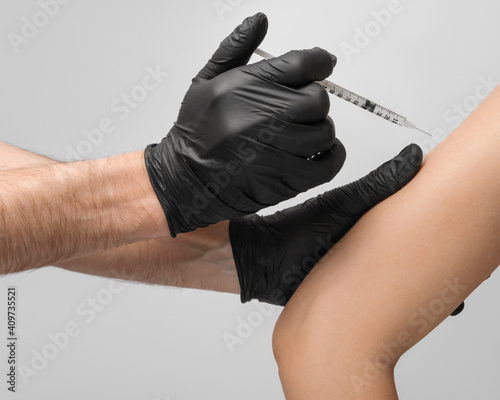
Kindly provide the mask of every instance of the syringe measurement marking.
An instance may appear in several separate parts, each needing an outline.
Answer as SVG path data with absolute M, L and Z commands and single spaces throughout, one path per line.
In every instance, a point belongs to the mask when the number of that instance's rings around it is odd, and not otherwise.
M 367 99 L 361 98 L 364 100 L 364 104 L 361 107 L 387 120 L 396 124 L 399 124 L 399 119 L 397 114 L 389 110 L 384 108 L 373 102 Z M 329 93 L 345 100 L 355 105 L 359 105 L 361 96 L 354 94 L 354 93 L 340 87 L 332 87 L 326 84 L 321 85 L 327 89 Z
M 416 129 L 429 136 L 433 136 L 432 135 L 416 127 L 416 124 L 408 120 L 408 119 L 397 113 L 381 106 L 365 98 L 347 90 L 327 80 L 317 81 L 317 82 L 326 89 L 329 93 L 345 100 L 352 104 L 367 110 L 386 120 L 398 125 L 409 128 Z M 259 48 L 256 48 L 255 53 L 264 58 L 273 58 L 272 55 Z

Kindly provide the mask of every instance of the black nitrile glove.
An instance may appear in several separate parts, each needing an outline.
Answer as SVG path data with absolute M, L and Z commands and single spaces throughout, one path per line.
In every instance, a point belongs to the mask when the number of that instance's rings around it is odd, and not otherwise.
M 463 301 L 451 314 L 451 316 L 456 316 L 460 314 L 464 309 L 465 308 L 465 304 Z M 486 279 L 490 279 L 489 278 L 491 275 L 486 278 Z
M 331 74 L 336 59 L 327 52 L 319 48 L 290 52 L 280 57 L 246 65 L 254 51 L 262 41 L 267 31 L 267 17 L 260 13 L 245 20 L 231 35 L 226 38 L 204 68 L 199 72 L 185 96 L 176 123 L 161 143 L 148 146 L 145 151 L 146 166 L 151 182 L 166 215 L 171 235 L 191 231 L 220 221 L 239 217 L 278 203 L 332 179 L 339 171 L 345 161 L 345 148 L 335 137 L 333 121 L 327 116 L 330 102 L 327 92 L 314 81 L 323 79 Z M 321 151 L 321 156 L 310 158 Z
M 421 148 L 414 144 L 407 147 L 397 156 L 363 178 L 351 184 L 327 192 L 300 205 L 263 217 L 254 214 L 230 221 L 229 230 L 231 244 L 241 289 L 241 301 L 246 302 L 255 299 L 277 305 L 285 305 L 304 278 L 324 254 L 347 233 L 354 224 L 371 208 L 403 187 L 410 181 L 420 168 L 423 156 Z
M 454 316 L 456 316 L 462 312 L 463 311 L 465 307 L 465 303 L 463 302 L 449 315 Z

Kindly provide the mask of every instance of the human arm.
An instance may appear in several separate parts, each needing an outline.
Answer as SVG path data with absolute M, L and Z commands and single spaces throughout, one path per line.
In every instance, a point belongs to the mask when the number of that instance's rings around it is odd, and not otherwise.
M 155 193 L 164 212 L 163 219 L 156 217 L 157 204 L 150 210 L 156 214 L 148 222 L 157 221 L 159 226 L 168 223 L 171 236 L 237 216 L 247 214 L 293 196 L 299 192 L 331 179 L 341 167 L 345 156 L 344 148 L 335 139 L 333 123 L 326 115 L 329 107 L 328 95 L 313 81 L 332 72 L 335 58 L 322 49 L 290 53 L 281 58 L 246 66 L 247 62 L 267 32 L 267 17 L 259 13 L 245 22 L 226 38 L 204 68 L 197 74 L 182 104 L 178 119 L 166 138 L 159 144 L 148 146 L 144 153 L 146 180 L 131 179 L 130 186 L 125 185 L 128 176 L 120 182 L 124 196 L 131 193 L 129 186 L 146 191 L 150 202 L 150 193 Z M 66 219 L 72 210 L 64 210 L 70 194 L 74 192 L 76 198 L 85 197 L 84 186 L 99 184 L 92 176 L 102 171 L 80 171 L 92 167 L 100 168 L 107 161 L 98 160 L 71 164 L 33 166 L 28 169 L 4 171 L 0 177 L 0 191 L 3 203 L 0 209 L 5 215 L 4 225 L 22 217 L 34 224 L 18 228 L 11 226 L 12 232 L 5 231 L 2 254 L 12 260 L 0 260 L 0 272 L 14 272 L 47 263 L 61 263 L 73 258 L 86 257 L 109 248 L 157 236 L 151 232 L 143 232 L 135 238 L 120 238 L 121 233 L 111 230 L 104 235 L 115 240 L 111 247 L 100 237 L 94 238 L 94 248 L 89 248 L 85 238 L 74 238 L 82 244 L 79 251 L 67 243 L 69 234 L 79 235 L 65 227 L 53 226 L 64 240 L 60 243 L 44 231 L 38 238 L 31 233 L 34 226 L 44 229 L 49 221 L 56 225 L 59 219 L 52 216 L 34 221 L 35 216 L 41 216 L 42 203 L 57 211 L 57 216 Z M 32 213 L 22 204 L 15 208 L 19 199 L 12 194 L 3 196 L 3 191 L 19 192 L 24 184 L 33 187 L 36 181 L 38 193 L 26 192 L 26 203 L 35 198 Z M 112 215 L 114 223 L 120 220 L 100 203 L 100 214 L 91 212 L 87 216 L 83 207 L 79 215 L 72 214 L 72 218 L 94 219 L 93 225 L 103 222 Z M 113 165 L 123 168 L 117 174 L 125 173 L 130 161 L 139 166 L 138 154 L 111 158 Z M 66 183 L 75 185 L 61 194 L 64 200 L 52 198 L 62 174 Z M 326 153 L 320 159 L 308 163 L 307 158 L 319 151 Z M 64 254 L 42 254 L 41 248 L 48 252 L 63 245 L 70 248 L 57 250 Z M 149 252 L 154 245 L 143 243 L 138 247 L 141 253 Z M 201 206 L 190 202 L 197 199 L 198 193 L 208 203 Z M 26 231 L 31 238 L 25 238 L 25 243 L 18 243 L 21 231 Z M 171 259 L 175 251 L 162 242 L 166 248 L 164 253 Z M 120 185 L 106 187 L 107 191 L 119 191 Z M 215 187 L 217 194 L 207 193 L 207 189 Z M 131 223 L 129 229 L 144 229 Z M 90 227 L 79 224 L 86 233 Z M 32 175 L 34 180 L 28 181 L 25 175 Z M 137 222 L 147 221 L 141 215 Z M 179 240 L 176 250 L 183 244 Z M 71 176 L 76 182 L 68 182 Z M 80 222 L 72 219 L 71 224 Z
M 421 162 L 421 152 L 417 146 L 409 146 L 400 154 L 360 180 L 328 192 L 304 203 L 269 216 L 261 217 L 255 215 L 231 221 L 228 233 L 228 222 L 223 222 L 189 233 L 178 235 L 175 240 L 169 236 L 125 245 L 104 252 L 57 263 L 60 267 L 77 272 L 95 275 L 156 284 L 238 293 L 241 286 L 241 300 L 246 301 L 255 298 L 283 306 L 304 277 L 324 253 L 349 230 L 360 217 L 371 207 L 405 185 L 417 171 Z M 57 164 L 57 161 L 0 142 L 0 170 L 6 170 L 14 166 L 28 168 L 37 165 Z
M 229 242 L 228 221 L 224 221 L 205 228 L 201 228 L 196 231 L 179 235 L 174 239 L 170 236 L 134 243 L 119 247 L 97 254 L 60 263 L 56 265 L 67 270 L 93 275 L 158 285 L 216 291 L 236 294 L 241 293 L 231 249 Z
M 223 41 L 213 57 L 195 78 L 185 98 L 176 124 L 161 144 L 148 146 L 145 152 L 146 168 L 152 184 L 169 222 L 171 235 L 190 230 L 225 217 L 245 214 L 275 203 L 332 178 L 340 169 L 345 157 L 343 146 L 336 140 L 333 122 L 327 116 L 329 105 L 328 94 L 314 81 L 330 74 L 336 59 L 321 49 L 290 52 L 280 57 L 250 65 L 245 65 L 264 36 L 268 21 L 262 13 L 247 20 Z M 109 267 L 122 264 L 124 260 L 135 266 L 143 262 L 137 255 L 148 255 L 150 268 L 141 269 L 140 279 L 152 280 L 152 270 L 162 274 L 167 268 L 164 263 L 175 268 L 191 258 L 185 249 L 193 249 L 194 237 L 203 240 L 210 236 L 216 236 L 215 249 L 196 252 L 195 259 L 207 260 L 206 254 L 223 254 L 226 266 L 230 257 L 226 251 L 218 251 L 224 246 L 222 236 L 207 228 L 205 235 L 199 234 L 189 238 L 184 247 L 182 239 L 175 243 L 166 240 L 146 241 L 135 246 L 111 250 L 106 254 L 91 254 L 57 262 L 74 270 L 96 274 L 109 274 Z M 328 221 L 336 227 L 336 239 L 342 236 L 362 213 L 406 183 L 408 179 L 392 174 L 381 174 L 387 187 L 380 187 L 380 193 L 371 193 L 367 203 L 355 190 L 344 192 L 344 202 L 339 202 L 337 216 L 348 214 L 340 223 L 338 219 Z M 275 281 L 281 279 L 284 261 L 266 265 L 264 276 L 269 272 L 275 275 Z M 292 248 L 275 250 L 286 251 L 291 258 L 304 257 L 315 250 L 314 246 L 299 254 Z M 189 204 L 209 189 L 208 200 L 204 205 Z M 355 197 L 353 213 L 349 202 L 351 194 Z M 227 168 L 231 162 L 235 168 L 228 173 Z M 125 274 L 132 279 L 129 268 Z M 232 291 L 237 286 L 231 283 Z
M 275 328 L 273 345 L 285 394 L 288 400 L 301 399 L 398 399 L 392 371 L 401 355 L 424 337 L 500 265 L 500 185 L 500 117 L 500 90 L 496 89 L 460 127 L 427 156 L 420 172 L 405 188 L 369 211 L 319 263 L 303 282 L 284 310 Z M 367 376 L 367 365 L 376 374 Z
M 162 236 L 168 232 L 159 204 L 148 181 L 142 151 L 99 160 L 71 163 L 48 163 L 35 165 L 28 168 L 19 168 L 0 171 L 0 273 L 10 273 L 38 267 L 92 254 L 125 244 Z
M 112 278 L 122 279 L 153 284 L 239 293 L 239 286 L 228 238 L 227 221 L 186 234 L 179 235 L 175 240 L 169 236 L 128 244 L 95 254 L 55 263 L 54 265 L 71 271 Z M 15 169 L 61 164 L 54 159 L 25 150 L 0 141 L 0 172 Z
M 195 78 L 182 104 L 178 120 L 162 143 L 148 146 L 144 152 L 81 163 L 40 165 L 1 172 L 0 178 L 1 211 L 3 218 L 0 227 L 4 232 L 0 246 L 4 259 L 0 258 L 0 273 L 15 272 L 47 264 L 57 264 L 76 258 L 88 257 L 111 248 L 160 236 L 149 224 L 165 227 L 168 221 L 168 231 L 173 236 L 237 216 L 244 215 L 291 197 L 302 191 L 331 179 L 339 170 L 345 158 L 344 148 L 335 138 L 333 122 L 327 116 L 329 105 L 328 95 L 313 81 L 330 74 L 336 59 L 322 49 L 291 52 L 280 58 L 247 66 L 247 62 L 267 31 L 267 18 L 261 13 L 248 19 L 227 38 Z M 105 186 L 95 175 L 103 175 L 104 169 L 114 184 Z M 204 205 L 190 204 L 199 194 L 207 201 Z M 142 254 L 151 251 L 151 244 L 137 246 Z M 144 200 L 138 195 L 132 196 L 130 187 L 144 192 Z M 324 155 L 310 162 L 306 159 L 320 151 Z M 138 212 L 123 203 L 135 200 Z M 158 201 L 164 214 L 162 218 L 157 215 Z M 86 200 L 96 205 L 90 210 L 86 210 Z M 169 258 L 175 251 L 165 246 Z M 101 189 L 105 189 L 107 199 L 102 199 Z M 150 219 L 143 215 L 145 210 L 151 212 Z M 78 225 L 75 231 L 64 225 Z M 151 192 L 157 195 L 156 202 L 152 200 Z M 98 233 L 88 230 L 94 226 Z M 77 199 L 85 204 L 75 204 Z M 218 193 L 207 192 L 211 188 Z

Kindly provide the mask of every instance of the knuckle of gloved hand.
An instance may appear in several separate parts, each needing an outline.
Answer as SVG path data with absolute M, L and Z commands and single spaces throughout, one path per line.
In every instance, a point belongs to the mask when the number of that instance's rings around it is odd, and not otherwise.
M 223 100 L 226 98 L 228 93 L 231 93 L 228 89 L 228 82 L 220 81 L 216 82 L 215 82 L 211 85 L 210 85 L 209 89 L 205 91 L 204 96 L 206 99 L 213 103 Z
M 328 115 L 330 108 L 330 100 L 327 92 L 319 85 L 315 83 L 311 83 L 299 90 L 300 95 L 294 104 L 299 112 L 298 118 L 310 120 L 322 120 Z
M 310 64 L 306 61 L 309 56 L 309 50 L 291 50 L 283 60 L 286 64 L 286 67 L 294 77 L 293 81 L 294 80 L 302 80 L 298 77 L 306 77 L 312 80 L 312 76 Z
M 330 98 L 327 92 L 318 84 L 314 83 L 314 96 L 315 94 L 316 105 L 321 113 L 321 115 L 327 116 L 329 112 L 330 108 Z
M 222 99 L 226 99 L 232 97 L 236 93 L 238 89 L 247 86 L 246 77 L 242 75 L 238 70 L 232 70 L 225 73 L 224 76 L 219 76 L 209 81 L 209 94 L 211 99 L 215 101 Z

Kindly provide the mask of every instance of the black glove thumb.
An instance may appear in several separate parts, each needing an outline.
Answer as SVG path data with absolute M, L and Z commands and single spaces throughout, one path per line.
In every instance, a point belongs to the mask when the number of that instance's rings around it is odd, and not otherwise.
M 296 206 L 283 210 L 272 215 L 262 217 L 255 214 L 231 220 L 229 226 L 230 240 L 241 289 L 241 301 L 245 302 L 254 299 L 284 306 L 304 278 L 324 254 L 346 234 L 363 215 L 373 206 L 396 192 L 407 184 L 419 170 L 423 157 L 422 150 L 415 144 L 406 147 L 400 154 L 360 180 L 325 193 Z
M 423 153 L 419 146 L 413 144 L 408 146 L 397 156 L 384 164 L 364 177 L 352 183 L 341 188 L 336 193 L 336 202 L 345 202 L 346 204 L 338 204 L 339 208 L 349 210 L 349 215 L 353 216 L 360 217 L 370 209 L 376 205 L 401 189 L 409 182 L 418 171 L 421 165 L 423 157 Z
M 262 13 L 258 13 L 253 16 L 246 18 L 232 33 L 221 42 L 218 49 L 204 67 L 200 71 L 194 79 L 211 79 L 227 71 L 240 66 L 246 65 L 255 50 L 260 44 L 266 35 L 268 26 L 268 21 L 266 15 Z

